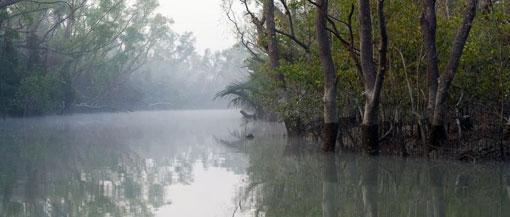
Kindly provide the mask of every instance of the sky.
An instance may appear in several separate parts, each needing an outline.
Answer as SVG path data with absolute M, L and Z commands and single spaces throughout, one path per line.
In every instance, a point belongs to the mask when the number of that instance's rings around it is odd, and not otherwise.
M 231 26 L 228 22 L 221 7 L 222 0 L 160 0 L 160 7 L 159 12 L 164 15 L 173 19 L 175 23 L 172 26 L 174 31 L 181 33 L 187 31 L 191 31 L 195 35 L 197 51 L 202 52 L 208 48 L 213 51 L 217 51 L 231 47 L 236 41 Z

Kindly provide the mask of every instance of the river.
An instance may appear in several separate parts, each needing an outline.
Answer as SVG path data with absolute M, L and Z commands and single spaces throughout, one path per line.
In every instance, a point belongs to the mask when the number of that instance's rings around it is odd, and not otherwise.
M 328 156 L 318 152 L 318 144 L 286 138 L 284 128 L 277 123 L 245 122 L 237 110 L 197 110 L 193 111 L 156 111 L 121 113 L 82 114 L 20 119 L 0 120 L 0 217 L 92 216 L 105 217 L 122 216 L 144 217 L 153 216 L 212 217 L 237 216 L 306 217 L 375 216 L 388 217 L 447 217 L 496 217 L 510 216 L 510 165 L 501 163 L 487 163 L 481 164 L 386 157 L 374 158 L 344 153 Z

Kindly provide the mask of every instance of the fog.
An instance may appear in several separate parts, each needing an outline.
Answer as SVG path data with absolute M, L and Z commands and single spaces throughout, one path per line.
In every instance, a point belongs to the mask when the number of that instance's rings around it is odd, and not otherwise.
M 336 217 L 510 217 L 510 21 L 510 1 L 470 0 L 463 1 L 273 0 L 0 0 L 0 217 Z
M 40 2 L 23 2 L 9 6 L 9 10 L 5 12 L 6 20 L 2 19 L 0 30 L 3 43 L 2 47 L 0 71 L 2 77 L 0 87 L 1 116 L 6 117 L 20 117 L 80 113 L 137 111 L 144 110 L 208 109 L 227 108 L 228 102 L 222 98 L 215 99 L 215 95 L 230 83 L 244 81 L 247 77 L 248 51 L 231 39 L 222 40 L 222 46 L 212 46 L 212 50 L 203 45 L 213 45 L 214 37 L 206 38 L 203 31 L 197 31 L 199 35 L 176 26 L 194 26 L 196 19 L 173 19 L 167 2 L 161 6 L 157 0 L 143 1 L 84 1 L 75 0 L 49 3 L 47 8 L 41 8 L 44 4 Z M 218 25 L 218 17 L 222 10 L 218 1 L 214 18 L 207 19 L 202 23 L 211 28 Z M 230 27 L 224 24 L 217 28 L 216 41 Z M 186 12 L 182 11 L 174 15 L 180 18 Z M 210 31 L 204 31 L 208 34 L 215 34 Z M 183 7 L 190 6 L 188 1 Z M 26 13 L 24 17 L 17 16 Z
M 214 51 L 219 51 L 227 49 L 237 43 L 236 35 L 232 33 L 232 27 L 225 15 L 225 13 L 222 7 L 223 0 L 188 0 L 184 1 L 174 0 L 165 0 L 160 2 L 159 12 L 171 18 L 175 22 L 171 25 L 175 31 L 180 33 L 187 32 L 193 32 L 196 38 L 196 46 L 198 53 L 202 54 L 207 49 Z
M 202 54 L 198 54 L 194 44 L 195 40 L 191 32 L 183 35 L 175 35 L 175 40 L 155 47 L 153 53 L 145 65 L 131 75 L 127 81 L 111 92 L 109 96 L 98 102 L 106 108 L 123 111 L 128 110 L 150 110 L 173 109 L 211 109 L 228 108 L 229 100 L 215 97 L 217 93 L 224 89 L 228 84 L 245 80 L 248 75 L 246 64 L 247 52 L 241 47 L 237 46 L 221 51 L 214 52 L 207 50 Z

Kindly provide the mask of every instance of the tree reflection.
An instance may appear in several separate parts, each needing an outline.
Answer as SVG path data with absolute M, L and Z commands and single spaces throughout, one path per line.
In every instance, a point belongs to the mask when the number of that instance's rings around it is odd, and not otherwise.
M 252 208 L 267 217 L 298 216 L 320 216 L 324 217 L 339 216 L 388 217 L 400 216 L 421 217 L 461 216 L 466 217 L 502 217 L 510 213 L 509 187 L 508 175 L 495 164 L 466 164 L 454 162 L 433 161 L 429 162 L 415 159 L 398 159 L 383 157 L 358 156 L 346 154 L 338 154 L 327 156 L 307 150 L 289 152 L 288 142 L 285 138 L 273 137 L 269 139 L 256 139 L 246 147 L 250 162 L 248 170 L 249 180 L 246 186 L 257 185 L 257 190 L 251 192 L 251 197 L 256 198 Z M 314 146 L 305 142 L 305 146 Z M 505 182 L 499 177 L 505 176 Z M 238 197 L 242 200 L 247 197 Z
M 0 217 L 35 216 L 153 216 L 157 209 L 171 203 L 172 195 L 166 195 L 166 188 L 173 184 L 188 184 L 194 181 L 194 169 L 198 163 L 204 167 L 220 167 L 236 174 L 243 174 L 243 185 L 236 198 L 234 214 L 273 217 L 328 217 L 355 216 L 392 217 L 396 216 L 421 217 L 461 216 L 466 217 L 504 217 L 510 213 L 510 172 L 508 165 L 492 164 L 468 164 L 438 161 L 406 160 L 383 157 L 375 158 L 345 154 L 325 155 L 316 151 L 316 143 L 295 139 L 287 139 L 268 123 L 228 135 L 228 131 L 215 135 L 216 131 L 199 128 L 192 132 L 179 128 L 164 129 L 164 125 L 151 125 L 134 121 L 114 126 L 97 124 L 92 127 L 85 127 L 79 124 L 53 123 L 24 124 L 14 123 L 8 127 L 0 127 Z M 246 133 L 254 135 L 253 139 L 245 138 Z
M 377 189 L 378 185 L 379 171 L 378 158 L 374 158 L 364 159 L 360 159 L 362 177 L 361 180 L 361 189 L 363 201 L 364 212 L 364 216 L 369 217 L 379 217 L 378 210 L 378 203 L 379 201 Z
M 108 122 L 79 119 L 71 116 L 48 120 L 14 120 L 0 124 L 0 217 L 91 216 L 135 216 L 140 217 L 153 216 L 157 209 L 170 203 L 170 195 L 166 195 L 166 188 L 174 183 L 187 184 L 193 182 L 193 170 L 195 162 L 199 162 L 205 167 L 212 165 L 226 167 L 233 171 L 242 172 L 242 165 L 234 158 L 229 156 L 220 158 L 219 154 L 224 152 L 213 145 L 209 138 L 211 133 L 202 128 L 189 132 L 163 122 L 124 121 Z
M 504 171 L 503 180 L 504 178 L 503 182 L 505 186 L 507 195 L 508 206 L 510 206 L 510 168 L 506 167 L 503 171 Z
M 444 172 L 441 167 L 440 169 L 438 166 L 432 164 L 429 169 L 430 171 L 430 186 L 431 190 L 433 207 L 432 212 L 433 210 L 433 216 L 438 217 L 445 217 L 446 215 L 446 208 L 444 190 Z M 462 185 L 466 184 L 462 181 L 461 180 L 462 184 L 460 185 Z
M 322 192 L 323 196 L 322 203 L 322 217 L 337 217 L 337 210 L 339 207 L 337 196 L 338 198 L 338 187 L 337 166 L 335 161 L 336 159 L 333 154 L 325 154 L 322 158 L 323 166 L 322 164 L 323 173 Z
M 143 159 L 131 159 L 127 161 L 120 160 L 125 156 L 106 147 L 99 150 L 105 155 L 98 155 L 88 152 L 78 152 L 72 148 L 61 153 L 62 149 L 54 149 L 53 152 L 41 153 L 35 158 L 23 151 L 17 153 L 9 152 L 2 152 L 2 155 L 18 155 L 8 157 L 15 160 L 7 162 L 2 160 L 2 164 L 7 164 L 15 168 L 15 173 L 5 173 L 1 171 L 2 175 L 1 179 L 3 196 L 2 204 L 3 210 L 0 209 L 2 216 L 89 216 L 151 216 L 152 209 L 158 205 L 144 197 L 144 189 L 158 184 L 147 180 L 143 175 L 154 176 L 143 169 Z M 88 167 L 88 162 L 93 159 L 95 163 L 106 162 L 98 167 Z M 46 148 L 55 148 L 54 143 L 40 144 Z M 66 155 L 71 157 L 76 162 L 62 161 Z M 28 148 L 35 148 L 30 144 L 16 144 Z M 54 167 L 55 163 L 63 165 L 59 167 Z M 104 156 L 108 156 L 108 159 L 100 159 Z M 57 163 L 54 159 L 60 159 Z

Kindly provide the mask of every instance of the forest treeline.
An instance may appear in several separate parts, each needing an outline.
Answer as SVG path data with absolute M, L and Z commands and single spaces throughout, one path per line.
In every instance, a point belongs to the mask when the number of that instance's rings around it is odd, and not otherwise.
M 212 102 L 215 93 L 229 82 L 240 78 L 244 69 L 240 67 L 246 54 L 242 47 L 235 47 L 223 51 L 199 53 L 195 48 L 195 40 L 192 33 L 177 33 L 171 29 L 173 20 L 158 13 L 158 0 L 66 0 L 62 1 L 42 0 L 35 1 L 17 0 L 1 0 L 0 5 L 0 116 L 27 116 L 81 112 L 114 111 L 216 107 L 222 106 L 222 102 Z
M 406 156 L 413 155 L 436 157 L 445 156 L 465 160 L 471 160 L 483 158 L 504 159 L 509 152 L 510 104 L 509 98 L 510 86 L 510 2 L 502 0 L 354 0 L 347 1 L 325 0 L 225 0 L 223 7 L 237 34 L 240 42 L 251 53 L 249 79 L 227 86 L 218 96 L 230 97 L 234 104 L 251 109 L 257 118 L 279 120 L 285 123 L 289 136 L 321 137 L 323 151 L 332 152 L 339 148 L 360 151 L 371 154 L 389 153 Z M 242 7 L 242 15 L 235 11 Z

